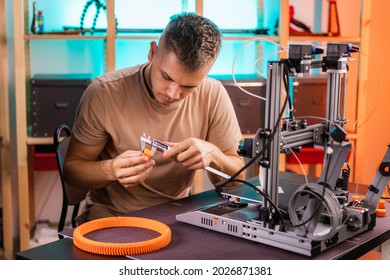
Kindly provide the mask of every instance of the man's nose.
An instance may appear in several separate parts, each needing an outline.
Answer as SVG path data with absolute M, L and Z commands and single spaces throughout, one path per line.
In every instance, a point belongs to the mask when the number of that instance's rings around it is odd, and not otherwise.
M 177 83 L 173 82 L 169 85 L 167 92 L 168 96 L 172 99 L 178 99 L 180 96 L 180 88 Z

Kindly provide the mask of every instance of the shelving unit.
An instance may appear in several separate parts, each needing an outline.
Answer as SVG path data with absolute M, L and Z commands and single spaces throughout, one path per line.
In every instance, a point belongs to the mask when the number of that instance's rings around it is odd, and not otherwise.
M 29 167 L 28 145 L 51 144 L 51 139 L 43 138 L 30 138 L 27 132 L 27 102 L 28 84 L 30 77 L 30 62 L 29 43 L 36 40 L 103 40 L 105 57 L 104 56 L 105 72 L 115 71 L 116 51 L 116 41 L 121 40 L 153 40 L 158 39 L 158 34 L 142 34 L 116 35 L 115 0 L 107 0 L 107 33 L 103 35 L 94 35 L 90 36 L 80 35 L 63 35 L 59 34 L 41 35 L 32 35 L 27 33 L 28 27 L 28 0 L 13 0 L 14 45 L 15 59 L 15 75 L 16 109 L 17 137 L 18 195 L 20 250 L 28 249 L 32 224 L 31 211 L 31 190 L 30 186 L 31 174 Z M 365 24 L 370 14 L 371 0 L 362 1 L 360 27 L 361 31 L 359 37 L 330 37 L 308 36 L 289 36 L 289 0 L 280 0 L 279 23 L 279 36 L 263 36 L 232 35 L 226 36 L 225 40 L 244 41 L 250 39 L 266 37 L 270 40 L 276 41 L 280 44 L 286 46 L 292 41 L 301 42 L 313 41 L 318 42 L 351 42 L 359 44 L 363 52 L 368 53 L 368 43 L 362 38 L 369 33 L 369 25 Z M 363 90 L 367 76 L 367 59 L 360 57 L 358 70 L 354 70 L 353 75 L 354 80 L 350 83 L 348 91 L 353 100 L 348 110 L 352 113 L 355 120 L 359 109 L 359 114 L 364 113 L 365 108 L 361 104 L 364 100 L 360 99 L 359 93 Z M 203 4 L 208 0 L 194 0 L 197 14 L 203 14 Z M 361 135 L 359 130 L 350 129 L 349 137 L 357 142 Z M 260 8 L 264 1 L 258 0 Z M 200 182 L 201 178 L 197 176 L 196 183 Z
M 2 137 L 0 145 L 0 191 L 2 214 L 2 221 L 3 225 L 0 225 L 3 229 L 2 234 L 3 234 L 2 238 L 4 246 L 4 257 L 8 259 L 12 257 L 13 249 L 12 208 L 13 210 L 12 193 L 12 189 L 10 171 L 10 161 L 9 163 L 10 156 L 9 145 L 10 141 L 9 118 L 9 97 L 7 93 L 9 82 L 8 83 L 9 73 L 7 67 L 9 59 L 8 57 L 6 33 L 6 15 L 5 2 L 4 0 L 0 0 L 0 137 Z

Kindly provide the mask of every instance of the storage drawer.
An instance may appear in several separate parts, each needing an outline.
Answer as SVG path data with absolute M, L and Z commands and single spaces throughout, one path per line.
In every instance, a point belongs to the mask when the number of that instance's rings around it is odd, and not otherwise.
M 34 153 L 33 157 L 34 159 L 34 170 L 37 171 L 43 171 L 56 170 L 58 169 L 56 160 L 55 153 Z
M 91 80 L 90 75 L 35 75 L 31 81 L 31 114 L 32 136 L 37 137 L 52 137 L 59 124 L 66 124 L 70 127 L 72 127 L 76 110 L 81 97 Z
M 37 145 L 33 147 L 33 161 L 34 171 L 43 171 L 58 170 L 57 162 L 56 161 L 55 146 L 53 145 Z

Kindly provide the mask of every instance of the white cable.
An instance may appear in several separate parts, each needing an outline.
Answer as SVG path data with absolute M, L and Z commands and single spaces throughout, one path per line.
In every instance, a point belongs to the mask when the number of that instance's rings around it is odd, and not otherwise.
M 359 51 L 359 53 L 360 53 L 366 57 L 373 65 L 378 75 L 379 81 L 379 92 L 378 92 L 376 101 L 374 107 L 368 115 L 368 116 L 358 127 L 357 124 L 362 117 L 366 115 L 366 113 L 359 116 L 356 120 L 353 125 L 353 128 L 356 129 L 364 125 L 372 116 L 376 110 L 377 106 L 378 106 L 380 97 L 382 90 L 383 82 L 381 74 L 378 67 L 374 61 L 366 54 L 363 52 Z
M 309 184 L 309 179 L 308 181 L 307 176 L 305 168 L 304 169 L 303 165 L 296 154 L 291 148 L 291 147 L 284 141 L 283 140 L 284 144 L 287 144 L 287 148 L 291 151 L 292 154 L 298 162 L 298 163 L 301 168 L 303 175 L 305 178 L 306 184 Z
M 335 123 L 325 118 L 316 116 L 300 116 L 295 118 L 299 119 L 312 118 L 316 119 L 325 120 L 325 121 L 334 125 L 335 125 Z M 353 152 L 354 161 L 356 162 L 357 159 L 356 156 L 357 155 L 355 147 L 353 142 L 349 142 L 351 143 L 351 149 Z M 354 182 L 356 183 L 355 193 L 358 194 L 358 188 L 360 183 L 358 181 Z
M 278 54 L 285 51 L 286 50 L 281 50 L 279 51 L 271 52 L 271 53 L 264 55 L 254 61 L 254 69 L 259 75 L 265 79 L 267 79 L 267 75 L 266 77 L 264 74 L 263 75 L 259 69 L 258 71 L 256 64 L 260 61 L 264 59 L 266 57 L 276 54 Z
M 297 116 L 294 118 L 299 119 L 305 119 L 309 118 L 322 120 L 326 121 L 326 122 L 331 124 L 336 125 L 336 123 L 326 118 L 317 116 L 309 116 L 305 115 L 303 116 Z
M 354 161 L 356 162 L 357 160 L 356 155 L 357 155 L 355 147 L 353 143 L 351 141 L 351 148 L 353 152 Z M 355 194 L 358 194 L 359 181 L 358 180 L 354 183 L 356 183 Z
M 266 101 L 266 98 L 259 96 L 248 91 L 241 87 L 237 81 L 235 77 L 234 70 L 236 61 L 238 56 L 244 47 L 251 42 L 256 41 L 263 41 L 263 40 L 271 43 L 281 48 L 281 51 L 285 51 L 285 48 L 279 44 L 276 43 L 264 37 L 259 37 L 261 38 L 257 38 L 251 39 L 247 41 L 241 46 L 237 52 L 235 57 L 234 58 L 232 66 L 232 78 L 237 87 L 245 93 L 253 97 Z M 263 56 L 264 57 L 268 55 Z
M 287 147 L 291 152 L 295 158 L 298 162 L 300 166 L 302 171 L 305 178 L 306 184 L 310 183 L 308 181 L 307 175 L 303 166 L 300 160 L 296 154 L 291 148 L 289 144 L 283 139 L 282 141 Z

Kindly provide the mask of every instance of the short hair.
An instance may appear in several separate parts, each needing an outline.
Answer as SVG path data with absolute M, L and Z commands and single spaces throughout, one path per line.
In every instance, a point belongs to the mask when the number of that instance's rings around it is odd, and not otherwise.
M 172 16 L 160 39 L 160 41 L 168 51 L 172 51 L 183 64 L 187 71 L 195 71 L 199 69 L 203 66 L 209 63 L 214 63 L 220 51 L 222 43 L 222 34 L 218 27 L 210 20 L 194 13 L 183 13 Z

